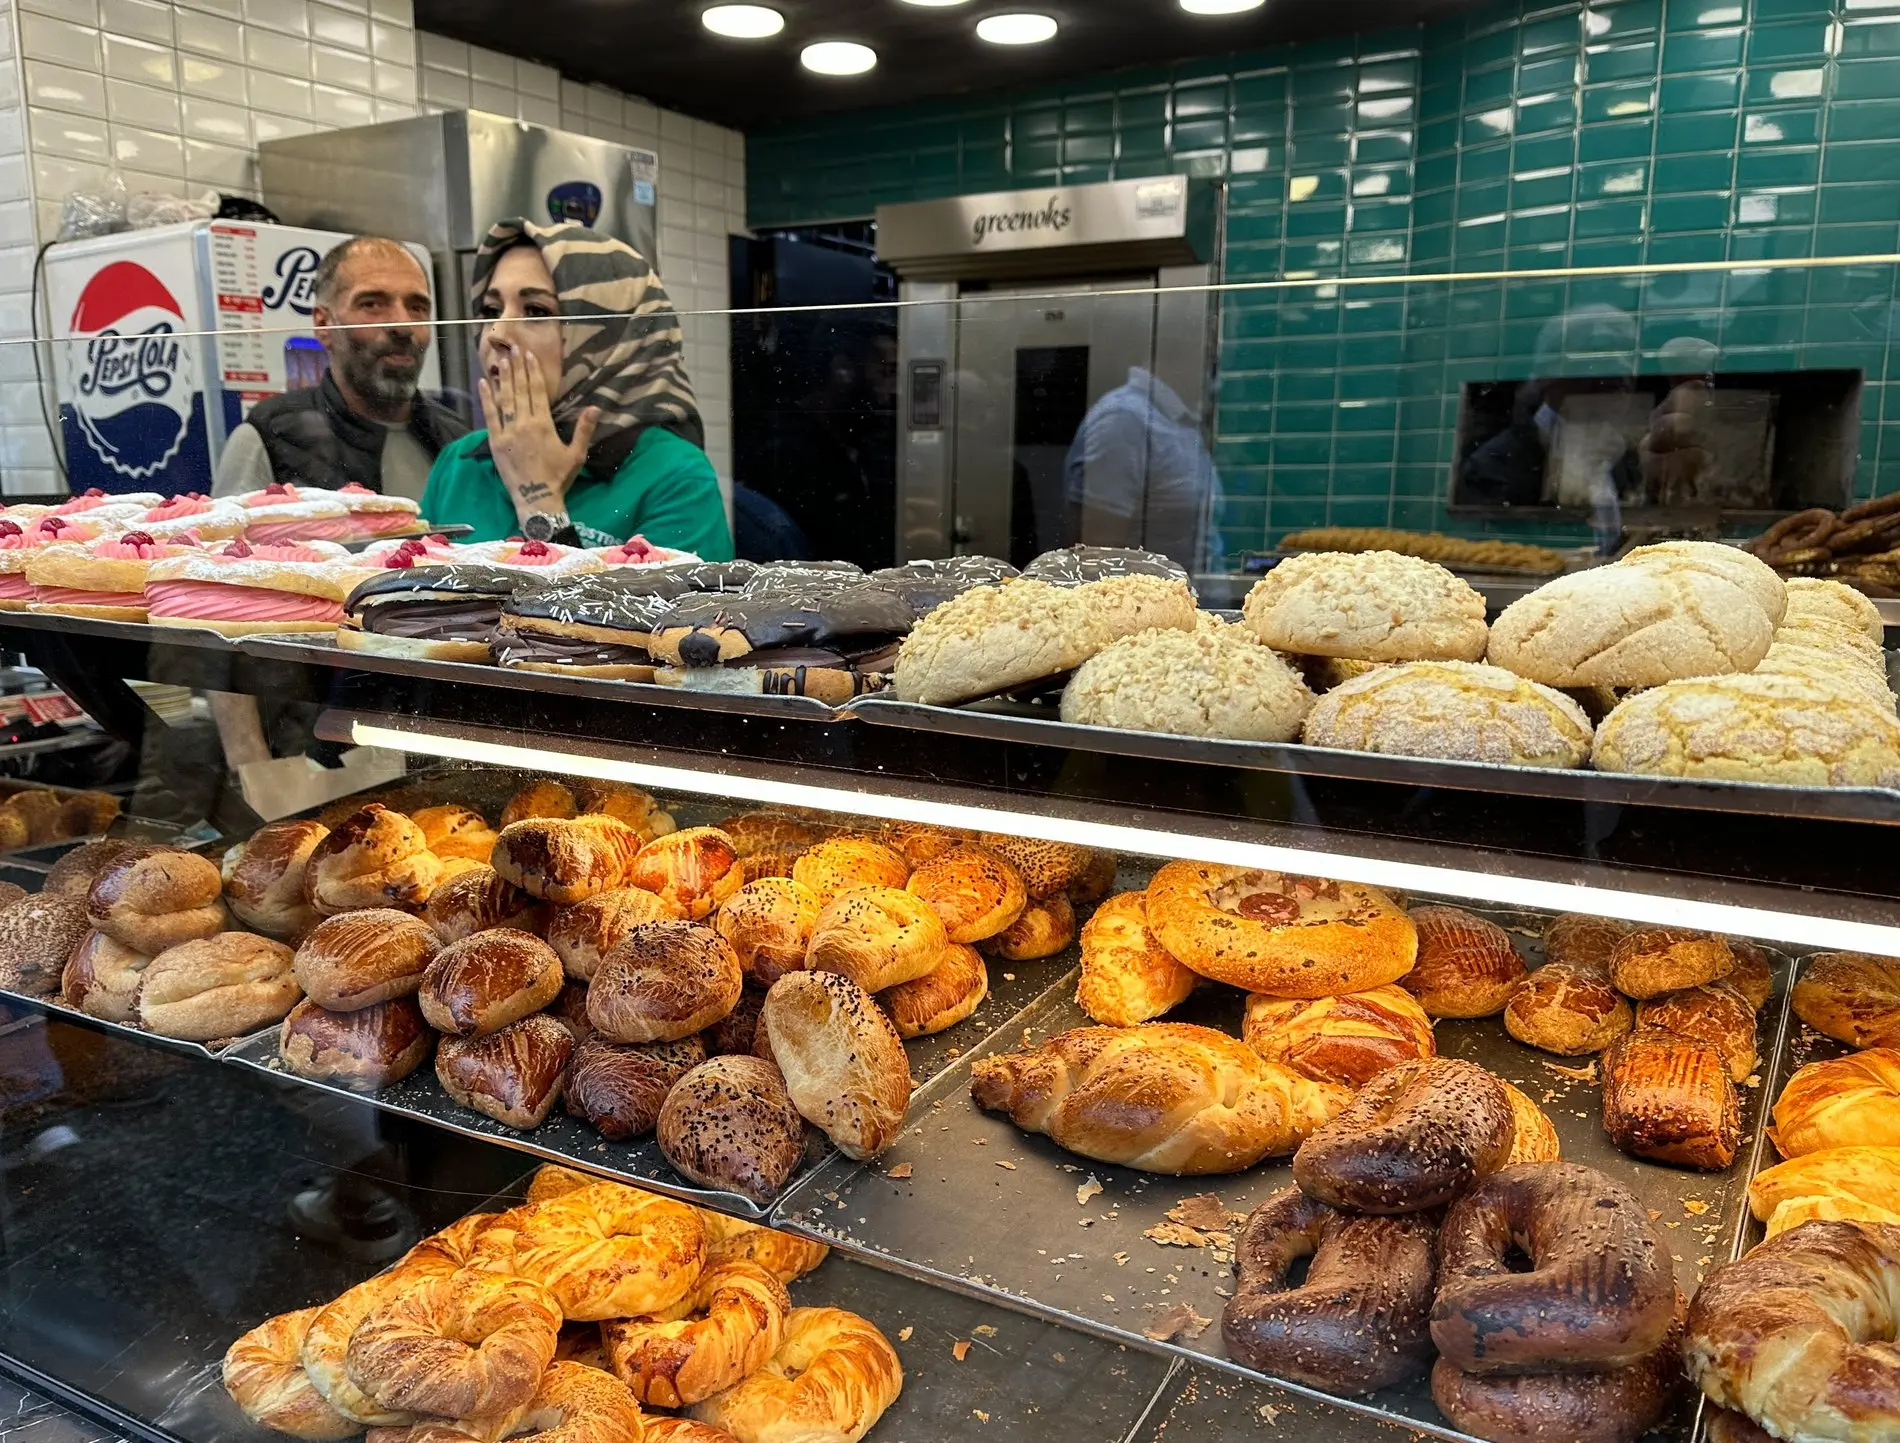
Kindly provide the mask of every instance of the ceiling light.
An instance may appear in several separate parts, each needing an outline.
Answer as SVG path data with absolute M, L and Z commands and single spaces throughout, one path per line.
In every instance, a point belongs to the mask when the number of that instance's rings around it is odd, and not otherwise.
M 702 22 L 706 29 L 720 36 L 739 39 L 762 39 L 778 35 L 785 27 L 784 17 L 778 10 L 765 6 L 746 4 L 726 4 L 711 7 L 702 13 Z
M 1224 15 L 1242 13 L 1259 8 L 1264 4 L 1264 0 L 1180 0 L 1181 8 L 1188 13 L 1202 15 Z
M 877 54 L 871 47 L 853 42 L 833 41 L 809 45 L 801 52 L 801 62 L 808 69 L 819 74 L 841 76 L 855 75 L 867 72 L 877 64 Z
M 1027 45 L 1045 42 L 1057 35 L 1058 25 L 1055 19 L 1047 15 L 1032 13 L 1018 13 L 990 16 L 978 22 L 977 33 L 980 38 L 992 43 L 1006 45 Z
M 920 7 L 945 8 L 967 3 L 967 0 L 904 0 L 905 3 Z

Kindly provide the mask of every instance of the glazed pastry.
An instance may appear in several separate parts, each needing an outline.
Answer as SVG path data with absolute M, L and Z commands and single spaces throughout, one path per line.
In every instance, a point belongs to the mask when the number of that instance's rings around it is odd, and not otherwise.
M 677 831 L 677 822 L 651 794 L 627 784 L 580 780 L 575 783 L 574 792 L 583 814 L 605 816 L 621 822 L 637 833 L 644 843 Z
M 692 1407 L 692 1418 L 725 1431 L 740 1443 L 791 1443 L 800 1439 L 854 1443 L 867 1434 L 902 1391 L 903 1371 L 897 1352 L 870 1321 L 836 1308 L 800 1308 L 787 1314 L 784 1339 L 777 1353 L 758 1371 L 731 1388 Z
M 499 821 L 503 830 L 515 822 L 538 818 L 571 819 L 579 815 L 579 803 L 572 790 L 560 782 L 542 779 L 528 784 L 516 792 L 505 805 Z
M 1031 961 L 1051 957 L 1065 950 L 1075 940 L 1076 930 L 1074 908 L 1065 894 L 1057 893 L 1047 899 L 1031 899 L 1020 916 L 1007 929 L 982 943 L 984 952 L 1006 961 Z
M 448 878 L 432 893 L 421 917 L 443 943 L 455 942 L 483 931 L 504 927 L 540 934 L 547 926 L 547 909 L 485 865 L 474 865 Z
M 1014 867 L 997 855 L 980 847 L 964 845 L 951 849 L 918 868 L 908 879 L 907 889 L 939 913 L 950 941 L 967 944 L 997 936 L 1008 929 L 1021 915 L 1029 901 L 1023 879 Z
M 900 855 L 873 841 L 858 837 L 840 837 L 818 843 L 802 853 L 793 865 L 791 876 L 815 893 L 821 906 L 827 905 L 843 892 L 860 887 L 905 887 L 911 868 Z
M 802 1116 L 826 1133 L 838 1150 L 855 1161 L 866 1161 L 886 1150 L 896 1139 L 908 1108 L 912 1086 L 907 1056 L 892 1023 L 863 990 L 841 974 L 800 970 L 783 977 L 769 990 L 760 1023 L 793 1102 Z
M 686 1305 L 692 1311 L 683 1319 L 606 1320 L 600 1329 L 610 1368 L 640 1403 L 658 1407 L 684 1407 L 730 1388 L 762 1367 L 779 1349 L 791 1303 L 783 1283 L 755 1262 L 735 1261 L 707 1269 Z
M 1783 1156 L 1791 1159 L 1823 1150 L 1853 1146 L 1900 1147 L 1900 1049 L 1873 1048 L 1843 1057 L 1810 1063 L 1793 1073 L 1775 1104 L 1769 1136 Z
M 555 908 L 547 927 L 547 939 L 560 958 L 568 976 L 583 983 L 591 980 L 606 957 L 639 926 L 651 922 L 684 920 L 678 907 L 657 894 L 634 887 L 623 887 L 597 894 L 581 902 Z
M 305 898 L 316 911 L 326 916 L 367 908 L 392 907 L 420 909 L 443 878 L 442 862 L 428 849 L 422 830 L 406 816 L 378 803 L 369 803 L 337 824 L 312 852 L 305 868 Z
M 1852 1146 L 1820 1150 L 1762 1170 L 1748 1185 L 1750 1210 L 1756 1219 L 1770 1224 L 1770 1233 L 1786 1229 L 1775 1226 L 1775 1221 L 1805 1213 L 1803 1220 L 1822 1218 L 1900 1222 L 1900 1148 Z
M 1669 1033 L 1638 1030 L 1614 1043 L 1603 1059 L 1603 1126 L 1614 1144 L 1631 1155 L 1709 1171 L 1725 1170 L 1734 1160 L 1740 1140 L 1739 1099 L 1720 1052 L 1714 1046 Z
M 672 1041 L 700 1032 L 731 1012 L 740 999 L 744 980 L 736 957 L 721 936 L 708 926 L 684 922 L 659 922 L 637 925 L 602 962 L 588 989 L 588 1018 L 602 1038 L 612 1042 L 645 1043 Z
M 988 971 L 982 956 L 969 946 L 947 942 L 935 968 L 924 976 L 894 986 L 878 994 L 877 1002 L 891 1019 L 901 1039 L 935 1035 L 969 1018 L 988 994 Z
M 1469 912 L 1446 905 L 1414 908 L 1409 914 L 1418 930 L 1418 957 L 1413 969 L 1400 980 L 1400 985 L 1417 998 L 1428 1016 L 1438 1018 L 1469 1018 L 1493 1016 L 1503 1010 L 1518 983 L 1526 977 L 1526 966 L 1503 928 Z
M 596 1036 L 581 1043 L 573 1058 L 565 1087 L 566 1111 L 587 1121 L 611 1142 L 641 1137 L 654 1130 L 663 1104 L 673 1085 L 707 1059 L 705 1045 L 697 1038 L 644 1045 L 619 1045 Z
M 371 909 L 330 917 L 313 929 L 296 951 L 294 967 L 301 989 L 324 1009 L 347 1012 L 416 993 L 440 948 L 439 940 L 424 921 L 392 909 Z
M 1280 999 L 1257 995 L 1248 997 L 1243 1027 L 1243 1040 L 1267 1061 L 1285 1065 L 1307 1077 L 1355 1088 L 1363 1087 L 1379 1073 L 1401 1063 L 1436 1056 L 1431 1020 L 1410 993 L 1394 984 L 1369 991 L 1310 1000 Z
M 495 846 L 491 864 L 504 879 L 541 900 L 563 904 L 575 903 L 623 885 L 640 846 L 638 834 L 618 821 L 603 816 L 582 816 L 571 820 L 534 818 L 505 825 Z
M 1131 891 L 1103 901 L 1081 930 L 1081 967 L 1076 996 L 1077 1005 L 1095 1021 L 1114 1026 L 1132 1026 L 1161 1016 L 1186 999 L 1200 980 L 1199 975 L 1177 962 L 1147 929 L 1144 893 Z
M 442 859 L 457 858 L 487 864 L 498 836 L 481 814 L 473 809 L 453 804 L 444 804 L 424 808 L 411 813 L 411 818 L 422 831 L 427 848 Z
M 503 928 L 478 933 L 440 949 L 423 974 L 417 996 L 424 1015 L 433 1027 L 453 1038 L 483 1038 L 541 1010 L 560 993 L 563 975 L 559 959 L 546 943 L 526 932 Z
M 536 1013 L 494 1031 L 468 1037 L 446 1036 L 438 1045 L 435 1064 L 437 1078 L 453 1100 L 507 1126 L 525 1130 L 540 1126 L 560 1096 L 567 1068 L 576 1048 L 572 1032 L 552 1017 Z
M 307 999 L 297 1004 L 285 1018 L 279 1033 L 279 1057 L 285 1070 L 295 1076 L 335 1083 L 358 1092 L 375 1092 L 413 1073 L 430 1058 L 437 1040 L 413 998 L 402 997 L 350 1012 L 330 1012 Z
M 706 1233 L 695 1208 L 647 1191 L 611 1182 L 597 1182 L 527 1208 L 517 1218 L 508 1261 L 515 1273 L 542 1282 L 554 1292 L 568 1321 L 596 1321 L 604 1318 L 654 1315 L 672 1308 L 690 1295 L 703 1267 Z
M 792 818 L 769 812 L 751 812 L 728 817 L 715 824 L 727 836 L 742 859 L 770 849 L 790 846 L 802 850 L 815 845 L 829 834 L 826 829 Z
M 773 1202 L 805 1157 L 805 1125 L 776 1066 L 754 1057 L 724 1056 L 709 1060 L 680 1079 L 669 1092 L 658 1117 L 657 1136 L 661 1152 L 680 1174 L 701 1185 L 736 1193 L 763 1207 Z
M 245 926 L 279 940 L 296 943 L 321 920 L 305 897 L 305 874 L 309 858 L 328 831 L 315 821 L 291 821 L 268 824 L 225 853 L 222 869 L 224 899 L 233 916 Z
M 1758 1059 L 1756 1044 L 1756 1014 L 1746 998 L 1726 980 L 1659 996 L 1639 1004 L 1636 1014 L 1637 1030 L 1666 1032 L 1713 1046 L 1722 1058 L 1732 1081 L 1740 1085 L 1754 1072 Z
M 928 975 L 937 967 L 949 942 L 943 920 L 928 902 L 908 891 L 888 888 L 867 888 L 844 893 L 823 909 L 814 922 L 805 966 L 843 975 L 871 993 Z
M 522 587 L 506 606 L 492 652 L 497 665 L 533 670 L 641 682 L 652 682 L 654 665 L 647 646 L 654 623 L 667 611 L 674 597 L 687 593 L 687 582 L 679 567 L 636 571 L 618 569 L 545 581 Z
M 1515 1124 L 1515 1135 L 1507 1166 L 1557 1161 L 1561 1154 L 1560 1140 L 1552 1121 L 1533 1100 L 1518 1088 L 1502 1079 L 1497 1079 L 1510 1100 Z
M 655 893 L 690 920 L 704 919 L 740 888 L 743 878 L 737 853 L 729 838 L 714 828 L 698 827 L 663 835 L 641 847 L 627 872 L 627 884 Z
M 1679 1320 L 1654 1352 L 1634 1363 L 1605 1371 L 1575 1371 L 1522 1374 L 1484 1374 L 1465 1372 L 1443 1357 L 1432 1367 L 1431 1394 L 1440 1411 L 1460 1430 L 1495 1443 L 1540 1443 L 1555 1438 L 1570 1443 L 1633 1443 L 1665 1421 L 1682 1389 L 1681 1325 Z M 1717 1443 L 1718 1435 L 1711 1429 L 1711 1443 Z
M 767 988 L 787 972 L 804 968 L 813 932 L 823 907 L 809 887 L 788 877 L 767 877 L 748 883 L 719 909 L 713 924 L 733 950 L 748 980 Z
M 1612 983 L 1629 997 L 1645 999 L 1719 980 L 1734 970 L 1735 957 L 1727 942 L 1720 937 L 1685 929 L 1641 926 L 1621 938 L 1611 952 L 1609 967 Z
M 1811 955 L 1794 987 L 1792 1002 L 1796 1015 L 1811 1028 L 1854 1047 L 1900 1047 L 1900 961 L 1856 953 L 1828 952 Z
M 1161 553 L 1141 549 L 1079 544 L 1045 552 L 1035 557 L 1021 573 L 1024 577 L 1060 587 L 1077 587 L 1116 577 L 1137 576 L 1155 577 L 1188 583 L 1191 579 L 1184 567 Z
M 223 1356 L 220 1379 L 238 1407 L 251 1420 L 295 1439 L 324 1440 L 350 1438 L 362 1432 L 362 1425 L 336 1412 L 316 1389 L 302 1366 L 301 1351 L 310 1323 L 321 1310 L 313 1307 L 273 1317 L 236 1340 Z

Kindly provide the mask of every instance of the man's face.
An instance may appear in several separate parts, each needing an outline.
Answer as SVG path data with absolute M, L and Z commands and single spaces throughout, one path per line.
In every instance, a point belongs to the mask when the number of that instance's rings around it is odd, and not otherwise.
M 356 250 L 339 270 L 332 304 L 313 307 L 313 321 L 317 336 L 327 349 L 333 373 L 346 388 L 371 401 L 395 407 L 410 401 L 418 388 L 421 363 L 431 342 L 431 300 L 427 281 L 417 261 L 405 250 L 377 245 Z M 367 326 L 375 329 L 335 329 L 348 326 Z

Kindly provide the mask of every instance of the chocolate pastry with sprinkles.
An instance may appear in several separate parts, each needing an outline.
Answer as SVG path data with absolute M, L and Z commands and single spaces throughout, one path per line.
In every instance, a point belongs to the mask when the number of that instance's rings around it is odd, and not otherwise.
M 506 607 L 492 648 L 495 664 L 527 670 L 644 682 L 653 680 L 653 663 L 647 649 L 652 628 L 682 596 L 691 594 L 691 574 L 706 570 L 701 566 L 618 569 L 555 580 L 522 588 Z
M 344 603 L 345 619 L 336 634 L 342 649 L 393 656 L 486 663 L 506 602 L 531 579 L 521 570 L 479 565 L 406 566 L 385 570 L 356 586 Z
M 1078 545 L 1046 552 L 1032 560 L 1021 572 L 1024 577 L 1063 587 L 1074 587 L 1110 578 L 1134 575 L 1154 576 L 1185 581 L 1192 588 L 1192 581 L 1185 569 L 1165 555 L 1140 549 Z

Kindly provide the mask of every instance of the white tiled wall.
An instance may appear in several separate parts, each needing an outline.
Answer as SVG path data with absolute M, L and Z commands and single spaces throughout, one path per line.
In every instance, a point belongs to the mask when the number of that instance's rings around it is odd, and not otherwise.
M 274 138 L 469 106 L 658 150 L 660 157 L 661 272 L 681 312 L 726 305 L 726 236 L 743 228 L 743 138 L 602 87 L 574 85 L 547 67 L 416 31 L 411 0 L 0 0 L 0 337 L 27 336 L 33 245 L 55 233 L 63 197 L 73 190 L 102 187 L 115 169 L 130 191 L 257 193 L 256 145 Z M 9 495 L 44 492 L 58 485 L 27 347 L 0 347 L 0 484 Z M 706 415 L 709 451 L 723 475 L 730 471 L 730 382 L 725 320 L 687 315 L 688 361 Z

